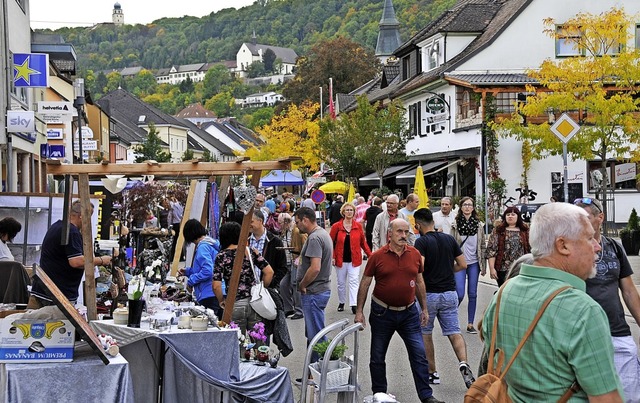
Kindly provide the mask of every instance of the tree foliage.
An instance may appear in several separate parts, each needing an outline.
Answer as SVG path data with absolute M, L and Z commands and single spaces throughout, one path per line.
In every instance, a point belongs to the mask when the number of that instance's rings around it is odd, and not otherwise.
M 625 45 L 630 44 L 635 20 L 626 15 L 623 9 L 614 8 L 599 15 L 580 13 L 570 20 L 563 22 L 561 30 L 556 31 L 556 22 L 551 19 L 546 20 L 547 32 L 553 38 L 571 41 L 577 50 L 581 50 L 585 56 L 567 58 L 556 61 L 546 59 L 539 68 L 527 73 L 540 82 L 540 87 L 528 86 L 527 91 L 533 93 L 511 118 L 495 126 L 501 132 L 518 138 L 530 140 L 534 158 L 541 158 L 549 154 L 562 154 L 562 143 L 549 129 L 551 123 L 533 124 L 523 124 L 523 119 L 551 115 L 557 118 L 561 113 L 568 112 L 577 119 L 582 129 L 567 143 L 568 153 L 574 160 L 599 158 L 604 165 L 609 157 L 627 158 L 640 140 L 640 121 L 637 116 L 639 103 L 637 83 L 640 79 L 640 53 L 633 47 Z
M 147 137 L 138 149 L 139 156 L 137 156 L 136 161 L 138 163 L 148 160 L 154 160 L 158 162 L 169 162 L 171 159 L 171 155 L 167 152 L 163 151 L 163 143 L 159 136 L 154 124 L 151 122 L 149 125 L 149 131 Z
M 384 170 L 395 164 L 406 160 L 405 147 L 411 136 L 405 117 L 405 110 L 395 101 L 381 109 L 380 103 L 370 104 L 366 96 L 358 96 L 357 107 L 353 112 L 341 115 L 335 120 L 328 118 L 322 122 L 319 138 L 319 148 L 321 157 L 334 166 L 342 170 L 347 178 L 359 177 L 365 170 L 373 168 L 381 179 Z M 382 178 L 379 185 L 382 186 Z
M 283 91 L 284 98 L 298 105 L 306 100 L 318 102 L 320 97 L 319 92 L 319 87 L 323 88 L 324 95 L 328 93 L 329 78 L 333 78 L 334 92 L 348 93 L 370 80 L 379 72 L 380 64 L 373 51 L 366 49 L 357 43 L 343 37 L 321 42 L 312 48 L 309 54 L 298 59 L 295 78 L 287 83 Z
M 384 2 L 379 0 L 326 0 L 314 1 L 289 0 L 285 1 L 257 1 L 252 5 L 238 9 L 227 8 L 200 18 L 186 16 L 179 18 L 163 18 L 145 25 L 128 25 L 98 24 L 92 27 L 61 28 L 54 31 L 76 47 L 80 69 L 98 71 L 134 66 L 143 66 L 148 69 L 168 68 L 172 65 L 233 60 L 241 43 L 249 41 L 255 29 L 259 43 L 293 48 L 300 55 L 306 54 L 315 43 L 340 36 L 350 38 L 367 49 L 375 48 Z M 457 0 L 394 0 L 394 6 L 400 25 L 402 39 L 408 39 L 444 11 L 452 6 Z
M 306 102 L 299 106 L 292 104 L 281 114 L 273 117 L 271 123 L 257 129 L 257 133 L 266 142 L 258 147 L 252 146 L 247 149 L 244 155 L 258 161 L 269 160 L 275 160 L 287 156 L 293 155 L 302 157 L 302 161 L 293 161 L 293 168 L 306 167 L 313 170 L 319 169 L 320 161 L 317 153 L 319 128 L 317 115 L 320 107 L 317 103 Z
M 271 48 L 267 48 L 263 55 L 263 60 L 265 71 L 270 72 L 274 72 L 274 68 L 275 66 L 274 64 L 276 60 L 276 55 Z

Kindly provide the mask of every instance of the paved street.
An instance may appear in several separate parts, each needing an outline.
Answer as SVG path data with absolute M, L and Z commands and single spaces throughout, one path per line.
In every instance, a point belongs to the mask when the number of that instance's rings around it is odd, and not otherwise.
M 466 389 L 459 372 L 456 359 L 448 339 L 441 335 L 440 329 L 436 326 L 434 333 L 437 368 L 441 378 L 441 385 L 433 385 L 434 396 L 447 402 L 462 402 Z M 404 345 L 398 336 L 394 336 L 387 355 L 387 373 L 390 393 L 394 394 L 401 403 L 412 403 L 418 401 Z M 289 327 L 295 350 L 291 355 L 281 360 L 280 364 L 289 368 L 292 380 L 301 377 L 305 351 L 304 324 L 302 320 L 288 320 Z M 361 399 L 365 396 L 371 394 L 371 385 L 368 367 L 370 331 L 367 327 L 360 335 L 359 361 L 360 359 L 359 380 L 362 388 Z M 481 277 L 478 289 L 478 304 L 476 322 L 488 304 L 497 287 L 496 283 L 487 276 Z M 468 346 L 468 360 L 475 374 L 477 369 L 481 353 L 482 345 L 477 335 L 473 335 L 462 332 Z M 335 276 L 332 280 L 332 295 L 327 311 L 327 317 L 326 324 L 331 323 L 346 317 L 352 320 L 353 316 L 348 308 L 343 312 L 335 311 L 338 305 Z M 634 278 L 636 286 L 640 286 L 640 256 L 629 257 L 635 271 Z M 628 315 L 627 320 L 632 326 L 633 336 L 637 341 L 640 336 L 640 331 L 633 318 Z M 467 306 L 465 299 L 460 308 L 460 318 L 462 325 L 466 323 L 466 312 Z M 330 396 L 329 402 L 336 401 L 335 396 Z M 369 298 L 365 311 L 368 317 Z M 294 386 L 295 394 L 299 396 L 298 388 Z M 354 354 L 351 348 L 346 354 Z

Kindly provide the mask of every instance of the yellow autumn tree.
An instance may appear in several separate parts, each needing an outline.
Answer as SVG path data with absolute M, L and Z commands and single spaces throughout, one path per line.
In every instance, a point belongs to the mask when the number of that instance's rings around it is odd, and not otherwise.
M 554 60 L 545 60 L 539 68 L 528 72 L 540 85 L 528 85 L 526 91 L 535 95 L 527 96 L 526 103 L 518 105 L 512 117 L 492 126 L 500 133 L 530 141 L 532 157 L 538 159 L 562 153 L 562 143 L 550 130 L 550 124 L 563 113 L 568 112 L 581 126 L 581 131 L 568 142 L 568 154 L 575 160 L 601 159 L 604 169 L 608 157 L 629 158 L 636 148 L 640 140 L 639 100 L 638 95 L 640 79 L 640 53 L 632 46 L 636 18 L 626 15 L 623 9 L 614 8 L 599 15 L 580 13 L 570 20 L 557 22 L 552 19 L 545 19 L 546 33 L 556 40 L 572 45 L 578 56 Z M 550 117 L 540 124 L 531 124 L 542 116 Z
M 307 167 L 312 170 L 318 170 L 321 161 L 317 155 L 319 126 L 318 119 L 319 104 L 306 101 L 298 106 L 292 104 L 279 115 L 274 116 L 270 123 L 255 130 L 265 143 L 257 146 L 252 145 L 243 154 L 256 161 L 273 160 L 293 155 L 302 157 L 302 160 L 293 162 L 293 168 Z

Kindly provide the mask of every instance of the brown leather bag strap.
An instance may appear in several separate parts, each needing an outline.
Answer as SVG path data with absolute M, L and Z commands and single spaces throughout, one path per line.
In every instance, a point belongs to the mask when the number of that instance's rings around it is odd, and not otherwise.
M 567 289 L 572 288 L 571 286 L 564 286 L 557 290 L 552 293 L 543 303 L 526 332 L 524 336 L 516 348 L 510 360 L 505 368 L 499 377 L 502 379 L 508 371 L 531 334 L 539 321 L 544 312 L 553 299 L 559 294 Z
M 509 281 L 508 279 L 500 288 L 498 292 L 496 304 L 496 308 L 494 316 L 494 321 L 492 329 L 492 336 L 491 338 L 489 355 L 487 373 L 493 373 L 494 365 L 495 347 L 496 341 L 496 337 L 498 325 L 499 311 L 502 294 L 503 291 Z
M 581 388 L 577 381 L 574 381 L 573 383 L 561 397 L 558 401 L 558 403 L 566 403 L 573 395 L 581 390 Z

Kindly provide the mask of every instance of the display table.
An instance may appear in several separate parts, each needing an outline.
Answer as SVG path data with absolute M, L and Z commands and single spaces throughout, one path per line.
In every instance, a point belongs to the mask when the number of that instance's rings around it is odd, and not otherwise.
M 90 323 L 97 333 L 106 333 L 117 339 L 121 354 L 129 361 L 132 373 L 134 394 L 137 402 L 158 402 L 158 385 L 162 384 L 162 395 L 160 400 L 170 402 L 214 401 L 237 402 L 253 401 L 270 402 L 293 402 L 293 394 L 288 369 L 281 367 L 273 369 L 267 366 L 257 366 L 252 363 L 240 363 L 238 338 L 236 330 L 212 329 L 205 332 L 177 329 L 174 325 L 171 330 L 161 332 L 145 329 L 145 322 L 140 329 L 117 325 L 110 321 L 94 321 Z
M 134 395 L 131 375 L 128 363 L 122 355 L 110 358 L 110 364 L 106 365 L 100 360 L 85 342 L 76 343 L 73 362 L 47 363 L 0 364 L 0 385 L 2 392 L 1 402 L 13 403 L 34 402 L 134 402 Z

